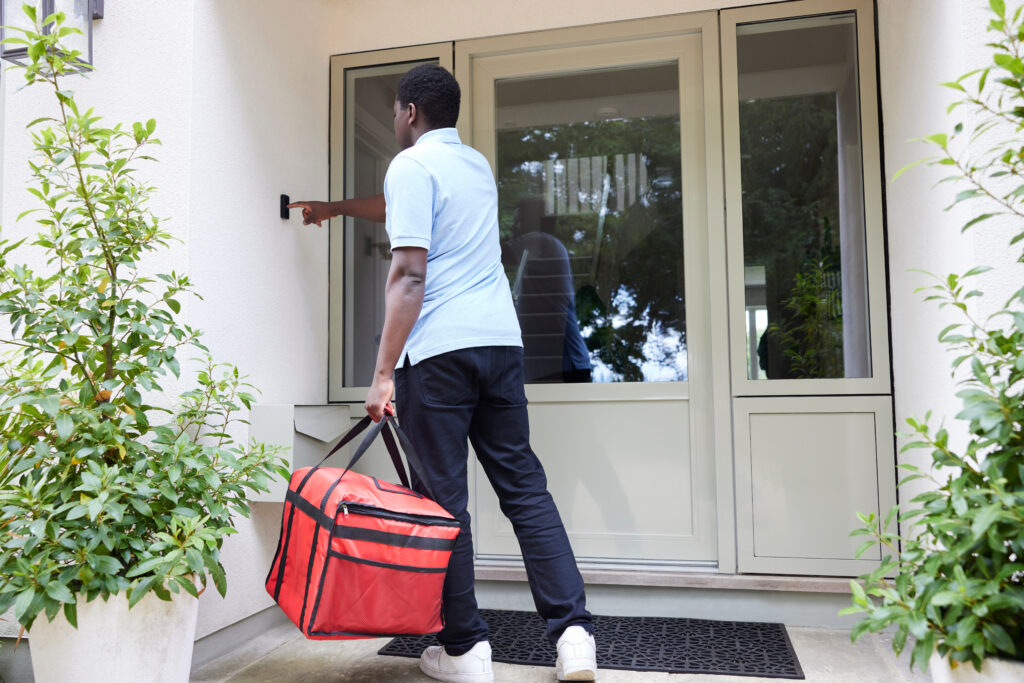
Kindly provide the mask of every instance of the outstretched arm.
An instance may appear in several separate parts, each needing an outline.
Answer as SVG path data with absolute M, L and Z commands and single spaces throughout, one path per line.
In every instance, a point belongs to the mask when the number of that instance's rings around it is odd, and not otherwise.
M 290 208 L 302 208 L 303 222 L 306 226 L 313 223 L 322 228 L 322 221 L 341 215 L 365 219 L 377 222 L 384 222 L 386 218 L 386 208 L 385 197 L 383 193 L 374 196 L 350 199 L 333 202 L 307 201 L 294 202 L 286 206 Z

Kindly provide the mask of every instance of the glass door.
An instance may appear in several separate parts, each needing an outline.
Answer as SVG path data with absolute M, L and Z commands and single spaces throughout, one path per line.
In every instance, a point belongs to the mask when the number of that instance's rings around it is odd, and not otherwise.
M 597 562 L 713 564 L 716 560 L 714 440 L 704 417 L 712 411 L 707 281 L 708 218 L 704 79 L 717 77 L 703 58 L 705 41 L 716 41 L 705 14 L 648 22 L 602 26 L 456 43 L 456 73 L 471 108 L 460 122 L 462 137 L 490 159 L 498 186 L 502 256 L 523 334 L 533 444 L 548 472 L 549 482 L 578 556 Z M 476 543 L 481 559 L 518 555 L 516 540 L 481 472 L 477 472 Z M 656 26 L 657 37 L 637 37 L 629 33 Z
M 380 194 L 383 190 L 383 180 L 389 163 L 398 151 L 393 129 L 393 105 L 398 81 L 406 71 L 420 63 L 438 63 L 450 70 L 452 66 L 452 43 L 436 44 L 331 57 L 331 138 L 330 201 Z M 363 402 L 373 372 L 384 314 L 384 291 L 391 255 L 384 224 L 362 219 L 340 218 L 330 221 L 329 355 L 329 401 Z

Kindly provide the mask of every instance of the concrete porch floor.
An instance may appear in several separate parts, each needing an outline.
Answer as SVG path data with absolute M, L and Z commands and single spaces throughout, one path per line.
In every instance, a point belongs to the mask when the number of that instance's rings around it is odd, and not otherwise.
M 407 658 L 377 656 L 376 652 L 388 640 L 308 641 L 293 626 L 288 624 L 271 629 L 241 648 L 193 672 L 190 683 L 357 683 L 428 682 L 432 680 L 418 672 L 417 661 Z M 788 627 L 789 634 L 809 683 L 928 683 L 930 675 L 909 671 L 907 652 L 897 659 L 891 651 L 889 635 L 867 635 L 856 643 L 850 643 L 847 630 Z M 786 680 L 763 678 L 601 670 L 598 681 L 621 683 L 753 683 Z M 496 682 L 538 683 L 555 681 L 554 669 L 494 663 Z

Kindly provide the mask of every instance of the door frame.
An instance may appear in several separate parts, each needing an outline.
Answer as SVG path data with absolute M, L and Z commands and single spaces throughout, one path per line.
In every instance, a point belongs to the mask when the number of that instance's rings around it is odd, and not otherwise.
M 712 351 L 727 348 L 728 332 L 725 267 L 724 196 L 721 145 L 721 110 L 717 11 L 692 13 L 459 41 L 455 42 L 455 75 L 461 86 L 464 112 L 457 124 L 461 139 L 485 154 L 494 169 L 494 77 L 543 74 L 542 53 L 554 50 L 571 57 L 545 73 L 643 62 L 654 44 L 663 49 L 682 36 L 699 36 L 699 63 L 680 60 L 681 132 L 684 150 L 698 148 L 697 154 L 684 154 L 683 163 L 688 358 L 708 359 L 704 365 L 691 363 L 687 382 L 661 382 L 586 385 L 584 397 L 579 386 L 551 385 L 527 385 L 527 396 L 532 404 L 575 402 L 685 400 L 690 409 L 691 431 L 690 457 L 708 457 L 715 496 L 708 514 L 714 514 L 717 571 L 733 573 L 736 567 L 729 362 L 727 354 Z M 702 125 L 686 130 L 687 112 L 697 108 Z M 701 86 L 686 94 L 683 84 L 697 75 Z M 533 55 L 539 59 L 523 68 Z M 687 191 L 687 184 L 700 189 Z M 595 60 L 598 49 L 605 53 Z

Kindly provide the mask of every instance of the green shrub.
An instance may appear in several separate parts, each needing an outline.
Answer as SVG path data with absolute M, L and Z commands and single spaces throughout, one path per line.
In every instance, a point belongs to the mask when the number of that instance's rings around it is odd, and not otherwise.
M 138 179 L 135 168 L 155 143 L 155 121 L 108 127 L 91 109 L 83 110 L 62 81 L 69 72 L 84 68 L 76 53 L 63 50 L 59 40 L 70 33 L 60 12 L 39 22 L 33 9 L 25 6 L 36 27 L 13 41 L 27 46 L 29 61 L 22 69 L 28 85 L 52 89 L 56 114 L 29 123 L 35 152 L 30 163 L 33 181 L 27 189 L 40 203 L 32 212 L 40 229 L 31 244 L 45 251 L 47 268 L 38 271 L 15 260 L 25 241 L 0 240 L 0 309 L 14 333 L 0 345 L 0 417 L 0 613 L 13 604 L 17 621 L 28 627 L 41 611 L 51 618 L 61 609 L 74 625 L 76 594 L 91 599 L 125 591 L 133 605 L 151 589 L 164 600 L 183 590 L 195 596 L 210 576 L 222 596 L 227 588 L 218 553 L 227 534 L 234 533 L 233 514 L 248 515 L 247 491 L 265 490 L 271 476 L 287 476 L 274 447 L 256 443 L 237 446 L 228 431 L 254 399 L 236 366 L 214 362 L 199 339 L 201 333 L 180 321 L 180 296 L 195 293 L 187 276 L 174 272 L 146 277 L 143 259 L 167 247 L 173 238 L 146 206 L 154 190 Z M 172 410 L 147 404 L 143 391 L 162 397 L 162 378 L 180 375 L 179 352 L 190 347 L 200 355 L 195 387 L 178 397 Z
M 983 293 L 969 284 L 989 268 L 977 267 L 965 273 L 938 278 L 926 299 L 957 310 L 963 321 L 944 328 L 938 340 L 956 354 L 952 367 L 966 375 L 957 394 L 963 406 L 956 418 L 967 422 L 969 438 L 965 448 L 953 450 L 947 430 L 930 426 L 931 412 L 923 420 L 907 419 L 913 440 L 902 449 L 929 448 L 932 460 L 930 472 L 903 465 L 910 473 L 901 483 L 927 477 L 933 487 L 914 498 L 901 516 L 904 535 L 889 531 L 898 510 L 891 509 L 880 530 L 874 515 L 860 516 L 865 526 L 853 533 L 870 536 L 857 555 L 880 543 L 884 558 L 878 570 L 861 577 L 865 586 L 852 582 L 853 606 L 842 612 L 866 614 L 850 634 L 854 638 L 895 625 L 893 647 L 898 654 L 913 635 L 912 664 L 925 669 L 934 648 L 954 665 L 970 661 L 977 669 L 988 655 L 1024 660 L 1024 353 L 1024 287 L 1012 294 L 1001 308 L 983 319 L 976 314 L 976 299 Z M 1015 225 L 1009 248 L 1018 250 L 1024 237 L 1024 150 L 1019 143 L 1024 124 L 1024 28 L 1021 9 L 1008 13 L 1003 0 L 991 0 L 992 65 L 945 84 L 962 95 L 949 111 L 967 107 L 975 118 L 967 130 L 958 122 L 952 135 L 938 134 L 927 138 L 941 153 L 927 163 L 951 169 L 947 180 L 962 186 L 952 205 L 968 202 L 979 207 L 962 229 L 974 229 L 997 215 Z

